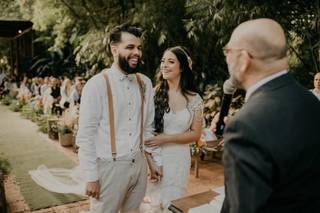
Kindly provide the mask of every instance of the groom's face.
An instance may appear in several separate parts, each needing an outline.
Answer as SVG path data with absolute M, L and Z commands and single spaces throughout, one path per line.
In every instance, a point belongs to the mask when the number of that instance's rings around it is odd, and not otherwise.
M 128 74 L 135 73 L 140 69 L 141 62 L 142 50 L 141 39 L 129 33 L 123 32 L 121 35 L 121 41 L 114 45 L 113 47 L 114 57 L 115 61 L 122 70 L 123 71 Z

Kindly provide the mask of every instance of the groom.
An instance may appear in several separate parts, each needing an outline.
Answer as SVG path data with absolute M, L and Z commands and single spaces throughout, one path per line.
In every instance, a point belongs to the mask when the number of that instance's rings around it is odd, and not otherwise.
M 278 213 L 320 212 L 320 141 L 319 136 L 320 112 L 320 103 L 314 95 L 298 84 L 288 72 L 288 62 L 285 35 L 281 26 L 276 22 L 270 19 L 257 19 L 242 23 L 234 30 L 228 43 L 224 49 L 231 79 L 237 86 L 246 90 L 245 104 L 228 123 L 224 132 L 225 146 L 223 159 L 225 171 L 225 199 L 221 213 L 251 213 L 266 212 Z
M 85 86 L 83 90 L 81 99 L 79 129 L 76 141 L 80 148 L 79 153 L 80 166 L 85 170 L 87 183 L 86 186 L 86 194 L 94 199 L 91 200 L 91 212 L 98 213 L 109 213 L 138 211 L 139 206 L 145 194 L 147 179 L 147 166 L 142 149 L 143 141 L 143 137 L 148 138 L 152 136 L 152 124 L 154 116 L 153 90 L 151 80 L 142 74 L 135 74 L 140 70 L 140 66 L 142 51 L 141 31 L 137 28 L 128 26 L 118 26 L 113 29 L 110 35 L 110 47 L 114 61 L 110 69 L 104 70 L 90 79 Z

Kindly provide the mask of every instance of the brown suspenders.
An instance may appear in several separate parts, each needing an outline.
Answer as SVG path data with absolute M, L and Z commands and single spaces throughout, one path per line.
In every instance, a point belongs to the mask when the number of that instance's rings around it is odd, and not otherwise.
M 113 104 L 112 91 L 110 86 L 110 82 L 108 76 L 106 72 L 104 72 L 103 75 L 106 81 L 107 90 L 108 102 L 109 114 L 110 134 L 110 139 L 112 156 L 113 160 L 116 160 L 116 146 L 115 135 L 114 116 Z M 140 129 L 141 127 L 140 134 L 140 148 L 142 151 L 143 143 L 143 133 L 144 107 L 144 99 L 143 82 L 141 79 L 140 75 L 136 74 L 135 74 L 137 81 L 139 85 L 139 89 L 141 98 L 141 114 Z

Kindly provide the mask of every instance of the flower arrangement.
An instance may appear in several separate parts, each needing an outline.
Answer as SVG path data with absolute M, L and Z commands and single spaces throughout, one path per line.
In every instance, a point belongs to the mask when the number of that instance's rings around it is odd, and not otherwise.
M 59 141 L 61 146 L 72 146 L 74 142 L 74 140 L 73 129 L 71 125 L 67 125 L 66 123 L 62 122 L 58 124 L 58 133 Z
M 73 133 L 73 128 L 71 126 L 64 124 L 59 124 L 58 127 L 58 132 L 62 134 L 66 134 Z

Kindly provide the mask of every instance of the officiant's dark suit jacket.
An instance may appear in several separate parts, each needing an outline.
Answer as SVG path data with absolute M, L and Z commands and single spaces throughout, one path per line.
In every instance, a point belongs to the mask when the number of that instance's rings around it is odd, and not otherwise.
M 311 93 L 298 84 L 290 74 L 285 74 L 265 84 L 255 91 L 242 108 L 228 123 L 224 133 L 225 145 L 223 160 L 224 164 L 226 197 L 221 212 L 226 213 L 256 213 L 260 212 L 281 213 L 313 213 L 320 212 L 320 101 Z

